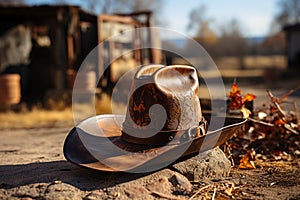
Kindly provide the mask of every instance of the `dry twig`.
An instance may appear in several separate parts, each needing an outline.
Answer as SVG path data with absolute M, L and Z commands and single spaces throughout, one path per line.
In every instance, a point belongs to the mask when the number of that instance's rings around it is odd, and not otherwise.
M 216 193 L 217 189 L 218 188 L 214 187 L 214 192 L 213 193 L 212 200 L 216 199 L 215 198 Z
M 280 117 L 285 121 L 286 119 L 286 114 L 285 112 L 281 107 L 279 103 L 279 102 L 278 98 L 274 97 L 274 96 L 269 89 L 268 91 L 267 89 L 267 93 L 273 104 L 277 109 L 279 112 Z
M 252 121 L 259 124 L 271 127 L 272 127 L 276 126 L 273 124 L 258 120 L 254 119 L 249 117 L 248 120 Z
M 162 198 L 173 200 L 183 200 L 183 198 L 177 197 L 172 195 L 168 195 L 160 192 L 154 191 L 152 191 L 151 194 Z
M 300 89 L 300 84 L 297 88 L 293 89 L 292 89 L 287 93 L 282 96 L 278 101 L 278 103 L 282 103 L 286 98 L 294 93 L 298 90 Z
M 203 187 L 199 188 L 199 190 L 193 195 L 188 199 L 191 200 L 195 197 L 203 190 L 210 187 L 211 186 L 213 185 L 210 184 L 208 185 L 207 185 Z

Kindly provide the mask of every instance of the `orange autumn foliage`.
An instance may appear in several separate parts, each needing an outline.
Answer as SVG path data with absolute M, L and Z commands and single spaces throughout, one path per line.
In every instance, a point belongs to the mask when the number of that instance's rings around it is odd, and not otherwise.
M 254 163 L 255 157 L 255 151 L 251 150 L 249 151 L 241 158 L 239 166 L 239 169 L 254 169 L 256 168 Z
M 232 88 L 228 95 L 230 100 L 230 109 L 234 110 L 239 109 L 240 109 L 244 106 L 246 102 L 250 102 L 254 100 L 257 97 L 253 94 L 251 94 L 247 93 L 244 97 L 241 93 L 241 91 L 235 82 L 232 84 Z

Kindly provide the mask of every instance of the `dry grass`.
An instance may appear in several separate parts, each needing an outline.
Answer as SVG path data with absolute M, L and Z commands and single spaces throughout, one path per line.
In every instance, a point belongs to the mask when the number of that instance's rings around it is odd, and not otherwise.
M 48 127 L 55 127 L 65 125 L 67 126 L 72 124 L 73 122 L 73 117 L 72 112 L 70 108 L 66 108 L 66 109 L 62 111 L 52 110 L 38 109 L 34 109 L 31 111 L 27 111 L 19 112 L 17 113 L 12 111 L 4 112 L 0 113 L 0 119 L 1 123 L 0 125 L 0 129 L 20 129 L 25 128 Z
M 125 105 L 112 103 L 110 97 L 106 94 L 101 94 L 101 98 L 95 98 L 95 106 L 93 107 L 89 104 L 82 104 L 74 106 L 73 108 L 77 109 L 73 111 L 71 106 L 61 107 L 62 103 L 58 102 L 55 104 L 59 107 L 50 109 L 35 108 L 30 111 L 25 109 L 20 112 L 8 111 L 4 112 L 0 112 L 0 129 L 24 129 L 35 128 L 48 127 L 46 128 L 55 127 L 70 127 L 74 126 L 74 121 L 73 114 L 75 113 L 76 118 L 85 119 L 83 118 L 89 117 L 91 113 L 102 114 L 108 114 L 113 112 L 116 113 L 121 113 L 118 111 L 124 111 Z
M 285 69 L 286 67 L 286 56 L 280 55 L 274 55 L 270 56 L 245 56 L 244 59 L 245 68 L 248 69 L 257 69 L 272 68 L 276 68 Z M 239 69 L 239 61 L 237 57 L 221 57 L 214 60 L 217 66 L 221 69 Z

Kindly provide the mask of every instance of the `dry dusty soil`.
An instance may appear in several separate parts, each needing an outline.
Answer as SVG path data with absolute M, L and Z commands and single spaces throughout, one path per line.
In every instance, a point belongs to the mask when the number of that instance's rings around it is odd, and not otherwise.
M 155 181 L 159 184 L 166 184 L 162 181 L 170 176 L 175 172 L 170 169 L 164 169 L 160 171 L 148 174 L 107 173 L 95 171 L 78 167 L 66 161 L 62 152 L 63 142 L 70 128 L 45 128 L 21 130 L 2 130 L 0 136 L 0 199 L 109 199 L 128 199 L 133 198 L 138 199 L 142 197 L 149 199 L 190 199 L 192 195 L 201 190 L 193 199 L 199 199 L 203 198 L 210 199 L 213 197 L 219 199 L 229 199 L 233 198 L 242 199 L 300 199 L 300 160 L 296 159 L 291 161 L 263 162 L 256 161 L 256 169 L 250 170 L 244 170 L 233 168 L 228 178 L 216 180 L 192 182 L 192 190 L 183 192 L 171 188 L 167 191 L 162 191 L 162 194 L 150 193 L 144 186 Z M 231 183 L 235 184 L 231 197 L 224 192 L 224 185 L 228 188 Z

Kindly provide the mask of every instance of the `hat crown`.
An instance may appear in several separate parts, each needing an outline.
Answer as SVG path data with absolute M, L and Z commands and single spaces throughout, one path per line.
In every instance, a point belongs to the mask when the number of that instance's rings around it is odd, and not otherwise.
M 177 65 L 166 66 L 160 65 L 149 65 L 141 68 L 136 74 L 132 83 L 131 94 L 124 123 L 123 124 L 123 133 L 136 135 L 134 136 L 142 139 L 133 142 L 139 143 L 144 143 L 143 138 L 148 138 L 147 133 L 184 130 L 193 126 L 197 126 L 202 118 L 200 103 L 197 95 L 199 88 L 197 73 L 195 69 L 191 66 Z

